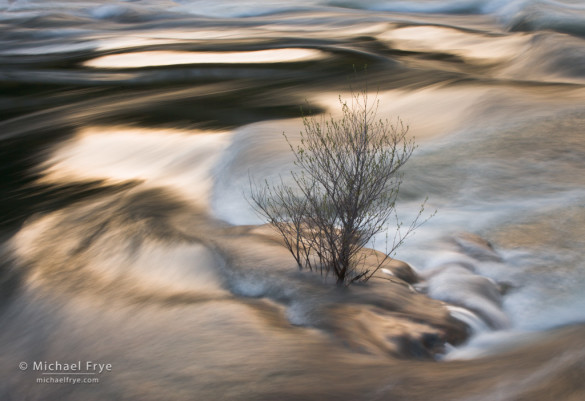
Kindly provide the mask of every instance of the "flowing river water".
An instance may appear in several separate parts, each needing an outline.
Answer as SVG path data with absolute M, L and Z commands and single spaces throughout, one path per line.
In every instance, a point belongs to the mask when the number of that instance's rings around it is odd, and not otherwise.
M 255 0 L 0 1 L 0 254 L 0 400 L 399 400 L 410 401 L 585 400 L 585 261 L 585 4 L 576 0 L 259 1 Z M 379 116 L 407 123 L 419 146 L 406 167 L 398 205 L 399 216 L 408 222 L 428 196 L 427 209 L 438 212 L 399 249 L 396 257 L 411 264 L 420 278 L 414 281 L 398 263 L 367 283 L 342 290 L 314 275 L 297 271 L 293 260 L 251 209 L 245 198 L 250 179 L 276 179 L 294 166 L 283 132 L 294 142 L 302 128 L 300 106 L 316 115 L 339 113 L 339 96 L 348 97 L 348 86 L 366 83 L 379 102 Z M 98 377 L 99 383 L 57 384 L 37 380 L 62 374 Z M 38 362 L 83 364 L 82 375 L 39 367 Z M 98 373 L 84 365 L 89 361 L 112 365 L 110 370 Z M 383 236 L 372 245 L 383 249 Z

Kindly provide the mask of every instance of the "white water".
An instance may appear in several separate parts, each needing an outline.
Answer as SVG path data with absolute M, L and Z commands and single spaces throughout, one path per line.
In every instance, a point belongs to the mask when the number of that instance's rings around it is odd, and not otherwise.
M 461 232 L 487 233 L 533 215 L 554 214 L 559 210 L 585 204 L 585 191 L 568 183 L 564 185 L 548 177 L 555 174 L 555 165 L 547 166 L 545 162 L 507 159 L 499 160 L 497 153 L 474 157 L 474 147 L 481 149 L 481 143 L 474 144 L 478 135 L 486 142 L 501 141 L 501 152 L 506 153 L 508 137 L 530 122 L 524 114 L 509 118 L 509 109 L 502 107 L 482 115 L 480 110 L 496 100 L 502 105 L 511 100 L 510 93 L 491 94 L 432 90 L 406 94 L 380 94 L 384 114 L 416 117 L 413 132 L 422 131 L 421 148 L 412 162 L 419 164 L 411 170 L 414 175 L 406 178 L 405 191 L 430 189 L 432 193 L 427 210 L 439 209 L 437 215 L 419 229 L 398 252 L 398 258 L 409 261 L 425 276 L 429 276 L 428 293 L 432 297 L 467 307 L 488 319 L 494 330 L 510 330 L 507 335 L 489 335 L 490 341 L 471 342 L 470 348 L 494 347 L 501 340 L 524 336 L 527 331 L 538 331 L 573 323 L 585 321 L 583 313 L 585 298 L 579 289 L 583 283 L 585 264 L 561 255 L 567 251 L 553 247 L 537 251 L 519 248 L 507 249 L 505 243 L 495 245 L 501 261 L 481 261 L 468 256 L 460 250 L 447 251 L 442 239 Z M 215 177 L 213 210 L 217 216 L 234 224 L 260 224 L 241 195 L 248 190 L 248 176 L 275 179 L 292 168 L 290 152 L 278 131 L 283 129 L 292 139 L 301 127 L 300 121 L 278 121 L 239 128 L 214 171 Z M 513 285 L 513 289 L 498 302 L 480 291 L 497 292 L 496 281 Z M 554 116 L 555 111 L 544 111 L 544 102 L 528 99 L 532 119 L 540 114 Z M 399 206 L 405 222 L 414 217 L 419 204 Z M 535 148 L 536 156 L 546 156 L 546 148 Z M 457 147 L 471 149 L 470 156 L 458 152 Z M 378 238 L 378 249 L 384 250 L 384 235 Z M 263 152 L 264 146 L 270 146 L 272 153 Z M 456 161 L 448 162 L 450 155 L 457 155 Z M 527 107 L 517 103 L 516 93 L 515 108 Z M 559 268 L 565 262 L 573 267 Z M 446 266 L 440 274 L 431 273 Z M 486 124 L 486 128 L 478 127 L 478 122 Z M 437 101 L 441 98 L 448 99 L 448 103 Z M 327 104 L 333 110 L 335 101 Z M 447 108 L 456 111 L 446 115 Z M 538 130 L 533 137 L 538 140 Z M 445 154 L 444 162 L 439 154 Z M 288 167 L 282 163 L 288 159 Z M 441 119 L 449 114 L 450 119 Z
M 449 163 L 431 172 L 433 183 L 427 187 L 434 193 L 429 202 L 428 209 L 439 208 L 438 214 L 418 230 L 399 251 L 397 257 L 412 263 L 427 280 L 427 292 L 431 297 L 465 307 L 477 316 L 472 318 L 456 309 L 453 315 L 471 324 L 476 334 L 487 332 L 468 345 L 469 354 L 459 350 L 451 357 L 484 354 L 487 347 L 496 347 L 532 331 L 540 331 L 585 320 L 585 298 L 579 289 L 584 283 L 583 265 L 578 262 L 570 268 L 559 269 L 559 263 L 575 263 L 553 248 L 536 251 L 506 248 L 505 243 L 496 245 L 499 261 L 479 260 L 443 243 L 443 238 L 462 232 L 487 232 L 534 214 L 545 214 L 585 203 L 585 191 L 546 180 L 545 169 L 537 178 L 539 188 L 547 188 L 546 193 L 534 192 L 529 177 L 509 187 L 506 181 L 515 176 L 529 176 L 533 165 L 520 165 L 512 161 L 504 168 L 493 157 L 486 159 L 460 159 L 466 170 Z M 43 180 L 50 182 L 61 182 L 97 179 L 116 182 L 139 180 L 150 186 L 161 186 L 171 188 L 187 198 L 205 205 L 210 201 L 214 215 L 232 224 L 262 224 L 243 196 L 249 189 L 249 177 L 255 180 L 285 178 L 292 167 L 292 156 L 280 131 L 285 131 L 293 141 L 303 124 L 299 119 L 258 123 L 237 128 L 232 133 L 143 130 L 128 128 L 88 129 L 58 148 L 47 162 Z M 412 131 L 422 133 L 421 148 L 413 160 L 420 170 L 406 180 L 404 191 L 422 185 L 416 178 L 425 179 L 424 161 L 448 150 L 468 145 L 472 135 L 482 135 L 485 141 L 498 139 L 503 135 L 491 126 L 488 133 L 477 128 L 468 133 L 466 128 L 478 121 L 477 114 L 485 102 L 485 93 L 432 89 L 411 94 L 381 93 L 382 114 L 411 117 L 416 123 Z M 237 292 L 253 296 L 264 293 L 267 289 L 254 289 L 259 284 L 242 283 Z M 404 219 L 413 218 L 418 206 L 403 203 L 400 210 Z M 335 112 L 335 98 L 321 96 L 314 102 Z M 495 282 L 509 284 L 515 287 L 502 298 Z M 459 118 L 455 112 L 450 119 L 441 119 L 449 108 L 461 109 Z M 380 236 L 377 248 L 384 250 L 384 237 Z M 454 174 L 466 176 L 453 185 Z M 440 98 L 450 99 L 448 104 L 437 102 Z M 502 335 L 492 334 L 493 330 L 505 330 Z M 501 195 L 494 193 L 503 184 Z M 495 197 L 487 203 L 485 195 Z

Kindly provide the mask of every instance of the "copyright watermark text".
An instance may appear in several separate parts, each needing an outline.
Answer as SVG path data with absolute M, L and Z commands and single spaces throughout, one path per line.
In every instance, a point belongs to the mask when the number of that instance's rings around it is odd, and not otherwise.
M 18 369 L 22 371 L 31 371 L 40 374 L 36 379 L 36 383 L 45 384 L 76 384 L 99 383 L 101 376 L 113 371 L 112 364 L 92 361 L 76 361 L 72 362 L 52 361 L 35 361 L 29 362 L 23 361 L 18 364 Z

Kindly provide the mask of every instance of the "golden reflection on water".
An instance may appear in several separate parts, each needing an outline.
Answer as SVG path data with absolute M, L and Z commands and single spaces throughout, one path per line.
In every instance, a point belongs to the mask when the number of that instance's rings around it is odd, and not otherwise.
M 254 51 L 224 52 L 199 52 L 177 51 L 150 51 L 118 54 L 105 56 L 93 59 L 85 63 L 85 66 L 96 68 L 136 68 L 154 66 L 162 66 L 188 64 L 207 64 L 224 63 L 228 64 L 249 63 L 259 64 L 264 63 L 295 62 L 313 60 L 319 59 L 323 57 L 323 53 L 317 50 L 296 48 L 289 48 L 285 49 L 273 49 Z
M 491 63 L 510 59 L 528 48 L 532 36 L 523 33 L 509 34 L 498 36 L 478 34 L 474 34 L 451 28 L 431 26 L 411 26 L 387 31 L 378 37 L 383 40 L 390 41 L 395 48 L 410 51 L 431 52 L 443 52 L 474 60 L 476 62 Z
M 46 168 L 42 181 L 48 183 L 81 182 L 95 180 L 103 180 L 109 183 L 118 183 L 135 180 L 141 181 L 148 185 L 161 185 L 173 187 L 188 198 L 203 205 L 207 203 L 207 196 L 212 184 L 209 176 L 209 172 L 224 148 L 228 145 L 229 132 L 168 129 L 150 129 L 118 126 L 120 127 L 89 127 L 79 132 L 77 136 L 55 148 L 52 155 L 45 163 Z

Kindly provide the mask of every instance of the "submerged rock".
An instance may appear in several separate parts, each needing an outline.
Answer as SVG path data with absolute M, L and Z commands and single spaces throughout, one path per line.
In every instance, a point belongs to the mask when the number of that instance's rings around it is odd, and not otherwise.
M 392 272 L 394 276 L 410 284 L 417 284 L 420 280 L 419 276 L 409 264 L 400 260 L 392 259 L 388 264 L 388 269 Z
M 322 327 L 332 333 L 343 344 L 353 350 L 358 352 L 377 355 L 384 354 L 398 358 L 431 359 L 444 351 L 447 339 L 457 332 L 457 335 L 462 335 L 466 331 L 463 325 L 454 324 L 450 327 L 437 327 L 427 323 L 418 321 L 414 317 L 372 306 L 368 307 L 353 305 L 334 305 L 328 312 L 328 320 Z
M 364 268 L 372 268 L 379 265 L 379 269 L 374 276 L 375 277 L 387 278 L 389 275 L 397 278 L 408 284 L 415 284 L 419 282 L 420 278 L 413 268 L 406 262 L 396 259 L 388 257 L 381 252 L 371 249 L 362 250 L 365 255 L 364 264 Z
M 476 234 L 466 232 L 456 234 L 453 238 L 454 243 L 458 246 L 461 251 L 473 258 L 480 261 L 485 261 L 502 262 L 502 258 L 495 250 L 490 242 Z

